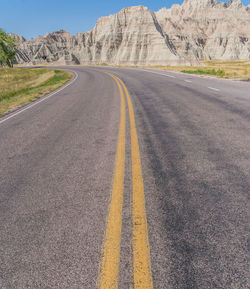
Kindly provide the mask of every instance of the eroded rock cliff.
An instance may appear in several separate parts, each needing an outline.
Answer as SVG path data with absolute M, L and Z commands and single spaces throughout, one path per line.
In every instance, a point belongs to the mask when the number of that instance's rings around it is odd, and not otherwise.
M 19 37 L 19 43 L 17 51 L 17 62 L 22 64 L 26 62 L 36 64 L 44 62 L 53 62 L 64 64 L 108 63 L 113 64 L 159 64 L 163 65 L 170 64 L 185 64 L 190 65 L 199 63 L 199 59 L 250 59 L 250 9 L 241 4 L 241 0 L 230 1 L 226 3 L 213 0 L 184 0 L 183 5 L 173 5 L 171 9 L 164 8 L 155 13 L 143 6 L 139 6 L 122 9 L 119 13 L 105 17 L 99 19 L 92 31 L 85 33 L 80 33 L 73 36 L 69 33 L 63 30 L 28 40 Z

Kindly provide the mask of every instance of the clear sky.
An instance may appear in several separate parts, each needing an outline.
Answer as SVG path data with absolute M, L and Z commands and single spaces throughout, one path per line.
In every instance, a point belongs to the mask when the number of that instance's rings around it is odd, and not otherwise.
M 22 35 L 28 39 L 40 35 L 44 35 L 48 32 L 56 31 L 62 29 L 66 30 L 73 34 L 80 32 L 85 32 L 93 28 L 98 18 L 102 16 L 105 16 L 116 13 L 125 7 L 140 5 L 146 6 L 152 10 L 156 11 L 163 7 L 169 8 L 175 3 L 181 4 L 184 0 L 138 0 L 134 1 L 130 0 L 112 0 L 108 1 L 102 0 L 0 0 L 1 8 L 0 25 L 6 32 L 10 32 Z M 244 5 L 250 4 L 250 0 L 243 0 Z

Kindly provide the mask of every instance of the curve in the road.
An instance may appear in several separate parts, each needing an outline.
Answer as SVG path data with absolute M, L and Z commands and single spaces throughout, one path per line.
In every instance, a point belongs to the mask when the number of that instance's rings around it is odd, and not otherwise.
M 6 289 L 33 288 L 79 288 L 94 289 L 103 268 L 103 278 L 109 277 L 110 286 L 122 288 L 154 288 L 231 289 L 247 289 L 249 282 L 248 241 L 249 237 L 250 139 L 250 108 L 249 83 L 191 77 L 170 72 L 154 73 L 138 70 L 102 67 L 97 69 L 119 76 L 118 83 L 106 74 L 88 67 L 74 67 L 79 76 L 76 82 L 53 97 L 44 97 L 18 113 L 3 119 L 0 131 L 0 287 Z M 125 128 L 122 124 L 123 140 L 119 142 L 119 129 L 122 115 L 120 99 L 121 89 L 126 103 Z M 120 192 L 115 197 L 118 206 L 112 205 L 110 197 L 116 191 Z M 119 185 L 115 188 L 115 175 L 119 176 Z M 126 138 L 126 152 L 124 157 L 124 143 Z M 105 257 L 105 243 L 107 248 Z

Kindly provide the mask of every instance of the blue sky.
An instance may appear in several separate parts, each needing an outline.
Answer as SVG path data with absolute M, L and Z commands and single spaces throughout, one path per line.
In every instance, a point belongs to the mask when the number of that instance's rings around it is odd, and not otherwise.
M 177 3 L 181 4 L 184 0 L 146 0 L 142 1 L 122 0 L 118 1 L 114 0 L 107 1 L 103 0 L 1 0 L 1 6 L 0 27 L 4 29 L 7 32 L 11 32 L 22 35 L 28 39 L 40 35 L 44 35 L 48 32 L 51 32 L 62 29 L 66 30 L 73 34 L 80 32 L 85 32 L 93 28 L 98 18 L 102 16 L 105 16 L 116 13 L 125 7 L 140 5 L 144 5 L 154 11 L 156 11 L 163 7 L 171 7 L 173 3 Z M 250 0 L 243 0 L 242 2 L 246 5 L 250 4 Z

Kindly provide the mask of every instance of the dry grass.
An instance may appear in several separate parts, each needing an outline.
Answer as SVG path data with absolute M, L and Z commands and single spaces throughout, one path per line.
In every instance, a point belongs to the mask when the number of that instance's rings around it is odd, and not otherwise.
M 207 66 L 205 67 L 210 67 L 216 69 L 223 69 L 225 72 L 225 78 L 250 78 L 250 60 L 240 61 L 241 60 L 230 61 L 214 60 L 212 61 L 203 61 L 203 63 Z
M 55 90 L 59 87 L 63 85 L 69 80 L 71 79 L 72 75 L 66 71 L 56 70 L 50 70 L 45 68 L 39 69 L 26 69 L 12 68 L 14 69 L 6 68 L 0 68 L 0 115 L 3 115 L 5 113 L 48 93 Z
M 187 73 L 202 74 L 202 75 L 206 74 L 212 76 L 216 76 L 221 78 L 225 78 L 244 79 L 250 78 L 250 60 L 240 61 L 239 60 L 235 61 L 228 61 L 214 60 L 212 61 L 203 61 L 201 62 L 205 65 L 203 66 L 151 66 L 147 66 L 147 68 L 155 68 L 173 71 L 183 72 Z

